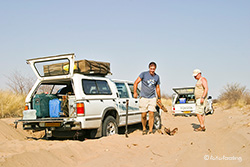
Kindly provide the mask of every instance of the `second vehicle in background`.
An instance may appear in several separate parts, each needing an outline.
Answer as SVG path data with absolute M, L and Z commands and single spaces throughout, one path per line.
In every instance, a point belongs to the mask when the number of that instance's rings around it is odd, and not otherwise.
M 175 93 L 172 96 L 172 107 L 173 115 L 193 115 L 197 114 L 195 112 L 196 105 L 195 104 L 195 98 L 194 91 L 195 87 L 191 87 L 184 87 L 172 88 Z M 208 96 L 207 102 L 206 103 L 205 114 L 213 114 L 214 111 L 212 101 L 212 96 Z

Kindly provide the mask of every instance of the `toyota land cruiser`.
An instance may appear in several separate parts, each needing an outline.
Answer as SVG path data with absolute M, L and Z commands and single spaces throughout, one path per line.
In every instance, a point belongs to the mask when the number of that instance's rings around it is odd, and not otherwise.
M 27 96 L 25 109 L 21 120 L 17 120 L 16 123 L 21 122 L 23 123 L 23 129 L 37 131 L 45 130 L 47 138 L 53 137 L 70 136 L 77 134 L 81 131 L 84 135 L 87 131 L 92 137 L 98 137 L 112 135 L 118 133 L 118 127 L 126 125 L 126 102 L 128 99 L 128 124 L 135 124 L 141 122 L 141 113 L 139 110 L 139 99 L 135 99 L 133 96 L 133 82 L 122 80 L 112 80 L 105 76 L 111 71 L 108 70 L 103 72 L 101 68 L 99 69 L 104 63 L 100 63 L 89 68 L 87 72 L 82 69 L 80 62 L 75 60 L 75 54 L 66 54 L 64 55 L 52 56 L 27 60 L 27 62 L 31 67 L 37 77 L 37 80 Z M 157 108 L 158 113 L 155 113 L 155 127 L 156 129 L 160 128 L 161 122 L 160 116 L 161 114 L 161 109 Z

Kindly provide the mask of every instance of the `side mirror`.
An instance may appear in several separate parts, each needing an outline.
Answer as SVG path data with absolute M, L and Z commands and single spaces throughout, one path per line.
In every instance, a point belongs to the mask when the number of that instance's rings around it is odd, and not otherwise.
M 208 96 L 208 99 L 212 99 L 212 96 Z

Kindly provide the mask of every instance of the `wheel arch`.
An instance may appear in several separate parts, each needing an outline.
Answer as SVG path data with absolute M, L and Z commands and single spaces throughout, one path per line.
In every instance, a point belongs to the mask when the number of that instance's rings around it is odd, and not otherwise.
M 96 131 L 94 135 L 93 133 L 93 137 L 101 137 L 102 135 L 102 129 L 103 123 L 106 118 L 111 115 L 112 116 L 114 117 L 117 122 L 117 125 L 119 125 L 119 115 L 117 111 L 114 107 L 107 107 L 103 112 L 102 114 L 101 123 L 99 127 Z
M 103 122 L 107 117 L 108 116 L 113 116 L 115 119 L 118 125 L 119 123 L 119 115 L 117 111 L 114 107 L 109 107 L 105 109 L 102 116 L 102 124 Z

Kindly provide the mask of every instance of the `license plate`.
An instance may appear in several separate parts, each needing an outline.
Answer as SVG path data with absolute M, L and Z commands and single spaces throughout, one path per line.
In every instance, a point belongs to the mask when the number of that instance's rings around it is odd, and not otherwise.
M 191 113 L 191 111 L 183 111 L 183 113 Z
M 61 125 L 61 123 L 45 123 L 45 127 L 60 127 Z

